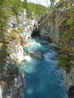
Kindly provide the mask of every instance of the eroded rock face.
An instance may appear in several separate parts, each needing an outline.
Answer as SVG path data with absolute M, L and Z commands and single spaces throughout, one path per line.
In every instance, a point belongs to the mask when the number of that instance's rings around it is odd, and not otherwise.
M 63 19 L 68 17 L 65 17 L 65 13 L 68 14 L 66 13 L 70 12 L 70 6 L 58 9 L 57 8 L 58 8 L 62 6 L 63 3 L 59 3 L 61 4 L 57 6 L 56 5 L 56 9 L 53 10 L 55 11 L 51 11 L 48 15 L 42 15 L 42 16 L 39 21 L 40 26 L 39 27 L 39 36 L 46 39 L 51 39 L 52 43 L 50 45 L 51 47 L 56 48 L 58 49 L 59 47 L 57 46 L 61 46 L 60 44 L 62 41 L 63 39 L 63 43 L 62 44 L 66 43 L 65 42 L 63 38 L 65 34 L 65 30 L 66 31 L 69 29 L 67 25 L 67 27 L 65 26 L 64 28 L 64 24 L 68 21 L 65 21 L 60 27 L 60 24 L 62 20 Z M 74 86 L 74 41 L 70 42 L 72 41 L 69 42 L 68 40 L 68 43 L 64 44 L 66 45 L 62 47 L 64 48 L 67 44 L 67 50 L 69 47 L 69 56 L 68 54 L 69 58 L 70 63 L 71 61 L 72 67 L 70 69 L 66 70 L 63 70 L 63 74 L 65 85 L 65 86 L 67 89 L 68 92 L 70 88 Z M 68 95 L 70 96 L 71 93 L 73 94 L 72 92 Z M 69 66 L 67 67 L 69 68 Z
M 19 43 L 17 40 L 13 40 L 15 41 L 11 41 L 9 44 L 10 56 L 13 61 L 17 63 L 20 63 L 24 58 L 24 53 L 23 48 Z
M 39 32 L 39 36 L 43 38 L 50 39 L 54 42 L 54 43 L 59 44 L 59 33 L 58 20 L 59 14 L 58 16 L 58 11 L 53 11 L 55 12 L 50 12 L 48 15 L 43 17 L 42 15 L 42 18 L 40 20 Z
M 11 28 L 14 28 L 18 26 L 17 21 L 15 17 L 16 16 L 11 16 L 10 20 L 9 18 L 9 23 L 8 23 Z
M 63 70 L 63 74 L 65 85 L 65 86 L 67 89 L 68 92 L 69 90 L 73 85 L 74 87 L 74 61 L 71 61 L 72 65 L 72 66 L 69 70 L 69 72 L 68 72 L 65 70 Z
M 16 18 L 16 17 L 12 15 L 10 19 L 9 18 L 9 23 L 8 23 L 10 27 L 10 28 L 7 29 L 8 34 L 10 33 L 14 33 L 10 31 L 14 31 L 12 30 L 17 31 L 18 31 L 19 28 L 24 28 L 24 29 L 23 33 L 20 29 L 19 31 L 20 31 L 19 33 L 15 32 L 17 33 L 16 36 L 10 39 L 8 39 L 7 48 L 8 46 L 7 50 L 9 51 L 9 54 L 6 60 L 6 66 L 4 66 L 3 65 L 2 70 L 0 70 L 0 73 L 2 73 L 2 75 L 0 74 L 1 85 L 2 97 L 5 98 L 24 98 L 24 91 L 26 83 L 25 82 L 25 77 L 24 72 L 20 71 L 18 73 L 18 71 L 15 64 L 16 64 L 20 63 L 24 58 L 25 60 L 25 54 L 23 50 L 23 48 L 29 46 L 30 44 L 30 42 L 29 44 L 27 40 L 30 36 L 31 37 L 33 31 L 38 24 L 37 23 L 35 16 L 34 16 L 32 12 L 32 17 L 31 19 L 27 19 L 26 12 L 26 10 L 23 11 L 25 12 L 19 12 L 18 19 L 19 17 L 20 23 L 19 25 Z M 43 56 L 39 53 L 34 55 L 38 55 L 38 57 L 39 57 Z M 2 66 L 1 63 L 0 65 Z
M 9 23 L 10 29 L 6 30 L 9 32 L 7 33 L 11 33 L 11 31 L 13 28 L 17 30 L 19 29 L 17 28 L 24 28 L 23 32 L 18 33 L 15 38 L 17 39 L 12 39 L 9 43 L 8 45 L 10 53 L 10 56 L 13 61 L 13 62 L 18 63 L 20 63 L 24 58 L 24 54 L 23 47 L 26 47 L 30 45 L 30 43 L 28 43 L 27 39 L 31 37 L 33 31 L 37 25 L 37 23 L 36 19 L 34 15 L 34 13 L 32 13 L 32 18 L 30 19 L 27 18 L 26 10 L 23 11 L 25 12 L 19 12 L 18 19 L 19 17 L 20 23 L 18 27 L 16 16 L 15 18 L 15 16 L 11 16 L 10 20 L 9 18 Z
M 23 27 L 24 26 L 24 30 L 21 35 L 22 35 L 22 37 L 24 37 L 25 41 L 27 41 L 27 39 L 30 38 L 33 32 L 34 29 L 36 29 L 36 26 L 38 26 L 34 13 L 31 13 L 31 19 L 29 19 L 26 17 L 26 14 L 25 15 L 23 15 L 23 13 L 22 14 L 20 14 L 20 17 L 19 17 L 21 21 L 21 23 L 20 23 L 20 27 Z M 24 16 L 22 17 L 22 16 Z M 23 17 L 25 17 L 23 18 Z
M 39 36 L 43 38 L 47 38 L 46 39 L 50 38 L 50 33 L 48 32 L 51 32 L 46 30 L 46 26 L 42 26 L 41 28 L 40 26 Z
M 41 59 L 43 58 L 43 54 L 39 51 L 35 50 L 29 50 L 28 54 L 31 56 Z
M 57 44 L 51 43 L 50 42 L 49 46 L 55 49 L 59 49 L 59 46 Z
M 22 31 L 22 35 L 24 38 L 26 40 L 31 37 L 32 33 L 35 28 L 35 25 L 37 25 L 37 21 L 35 19 L 29 20 L 31 19 L 26 19 L 25 21 L 24 19 L 24 24 L 25 28 L 23 32 Z
M 15 77 L 15 78 L 12 85 L 10 85 L 5 82 L 1 82 L 2 93 L 2 97 L 5 98 L 25 98 L 24 93 L 25 88 L 26 84 L 26 81 L 24 72 L 23 72 L 20 70 L 17 77 Z M 12 82 L 11 80 L 10 82 Z

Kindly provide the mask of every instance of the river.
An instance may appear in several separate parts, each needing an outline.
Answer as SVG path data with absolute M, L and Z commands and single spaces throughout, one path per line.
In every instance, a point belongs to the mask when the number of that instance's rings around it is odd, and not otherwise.
M 30 39 L 28 40 L 32 42 L 32 44 L 30 46 L 24 49 L 24 52 L 26 52 L 26 56 L 24 61 L 19 64 L 19 69 L 24 70 L 24 71 L 26 75 L 26 85 L 25 98 L 68 98 L 66 89 L 64 85 L 64 83 L 62 69 L 61 69 L 57 67 L 58 61 L 58 52 L 55 50 L 51 48 L 47 45 L 43 45 L 39 43 L 44 40 L 39 38 L 36 38 L 38 37 Z M 31 49 L 36 49 L 37 51 L 41 51 L 43 54 L 43 59 L 36 59 L 38 58 L 28 56 L 28 50 L 30 50 Z

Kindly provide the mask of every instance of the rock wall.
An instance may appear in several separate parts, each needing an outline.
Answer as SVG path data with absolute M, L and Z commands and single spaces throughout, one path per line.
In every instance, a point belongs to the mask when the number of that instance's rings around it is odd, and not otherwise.
M 17 77 L 16 76 L 13 82 L 15 82 L 10 85 L 9 86 L 6 82 L 2 81 L 0 82 L 1 88 L 2 98 L 25 98 L 24 93 L 26 84 L 26 80 L 24 72 L 20 71 L 19 70 Z M 8 80 L 11 81 L 11 79 Z M 11 77 L 12 79 L 12 76 Z M 0 96 L 0 98 L 1 98 L 1 97 Z
M 44 13 L 39 20 L 39 33 L 40 37 L 48 39 L 51 39 L 52 41 L 53 42 L 58 45 L 59 45 L 59 43 L 61 39 L 61 30 L 59 24 L 60 26 L 59 22 L 60 24 L 60 18 L 63 19 L 65 13 L 69 12 L 70 10 L 69 6 L 68 8 L 58 9 L 56 11 L 56 9 L 51 12 L 48 13 L 50 14 L 46 13 L 46 16 Z
M 72 66 L 69 70 L 71 71 L 67 72 L 67 71 L 63 69 L 63 74 L 65 86 L 67 89 L 69 98 L 74 98 L 74 59 L 72 62 L 71 60 Z M 72 89 L 71 90 L 71 88 L 72 88 Z
M 18 67 L 17 69 L 16 64 L 20 63 L 21 61 L 25 59 L 25 54 L 23 50 L 23 48 L 29 45 L 27 41 L 28 38 L 31 37 L 33 30 L 37 24 L 35 17 L 33 14 L 33 12 L 31 18 L 32 19 L 27 19 L 26 12 L 26 10 L 23 11 L 25 12 L 20 13 L 19 11 L 19 17 L 18 17 L 20 22 L 18 25 L 17 20 L 15 16 L 11 15 L 11 17 L 9 19 L 9 28 L 7 30 L 7 34 L 6 36 L 7 36 L 12 35 L 9 38 L 5 37 L 7 38 L 7 47 L 8 55 L 5 61 L 6 64 L 3 64 L 4 61 L 1 62 L 0 67 L 1 67 L 0 70 L 0 95 L 2 95 L 2 98 L 25 98 L 24 92 L 26 84 L 26 77 L 24 73 L 25 72 L 20 71 L 22 70 L 18 71 Z M 23 27 L 23 31 L 19 32 L 18 31 L 19 27 L 20 28 L 22 29 Z M 11 34 L 16 33 L 16 35 L 15 36 Z
M 35 17 L 33 13 L 32 14 L 31 19 L 28 19 L 26 15 L 26 10 L 23 11 L 25 12 L 20 13 L 19 11 L 19 17 L 18 17 L 20 22 L 18 25 L 16 17 L 11 15 L 11 18 L 9 19 L 9 23 L 8 23 L 10 27 L 11 28 L 7 29 L 9 35 L 11 32 L 11 31 L 15 29 L 16 30 L 20 29 L 18 28 L 23 28 L 23 31 L 16 34 L 15 38 L 14 38 L 8 42 L 7 47 L 8 45 L 8 51 L 10 52 L 10 56 L 12 60 L 16 63 L 20 63 L 24 58 L 25 55 L 24 54 L 23 48 L 29 45 L 28 41 L 26 40 L 31 37 L 32 33 L 35 28 L 36 25 L 37 27 L 37 22 Z
M 51 39 L 54 43 L 59 44 L 59 30 L 58 23 L 58 19 L 59 15 L 58 17 L 58 11 L 53 11 L 55 12 L 52 12 L 48 15 L 45 17 L 46 16 L 42 17 L 44 16 L 40 17 L 43 19 L 40 19 L 39 33 L 40 37 L 46 38 L 47 39 Z
M 67 13 L 70 12 L 70 7 L 64 7 L 66 8 L 56 9 L 58 10 L 54 9 L 55 10 L 51 12 L 50 11 L 48 15 L 48 12 L 46 16 L 44 13 L 44 16 L 43 14 L 39 20 L 39 36 L 43 38 L 50 39 L 51 39 L 52 42 L 60 46 L 61 45 L 59 45 L 62 40 L 63 37 L 61 36 L 64 36 L 65 32 L 69 29 L 68 26 L 63 26 L 66 24 L 66 20 L 64 23 L 65 24 L 60 27 L 60 20 L 64 20 L 66 18 L 64 18 Z M 74 45 L 73 42 L 74 44 L 73 40 L 71 43 L 70 41 L 64 46 L 65 48 L 67 44 L 67 49 L 70 48 L 69 51 L 69 55 L 68 53 L 69 57 L 69 61 L 70 61 L 72 65 L 71 68 L 66 69 L 68 70 L 64 69 L 63 70 L 63 74 L 65 86 L 67 89 L 69 98 L 74 98 L 74 52 L 70 51 L 73 50 Z M 64 41 L 63 45 L 65 43 Z M 68 19 L 70 18 L 69 16 Z

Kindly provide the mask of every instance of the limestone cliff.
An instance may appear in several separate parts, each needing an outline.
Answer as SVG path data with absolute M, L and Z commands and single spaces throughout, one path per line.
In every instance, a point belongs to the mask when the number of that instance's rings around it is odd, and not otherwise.
M 63 69 L 63 75 L 66 88 L 67 88 L 68 94 L 70 98 L 74 98 L 74 92 L 73 94 L 74 90 L 74 40 L 73 29 L 74 31 L 73 25 L 70 24 L 72 23 L 68 24 L 68 22 L 72 21 L 74 14 L 72 11 L 73 11 L 73 8 L 71 11 L 71 8 L 69 7 L 65 7 L 63 8 L 55 9 L 51 12 L 44 14 L 43 14 L 39 20 L 39 36 L 43 38 L 50 39 L 51 41 L 59 46 L 59 55 L 60 57 L 59 57 L 60 65 Z M 60 58 L 62 58 L 62 60 L 60 60 Z
M 11 15 L 11 17 L 9 19 L 9 27 L 7 28 L 6 39 L 7 39 L 6 42 L 6 49 L 7 53 L 6 55 L 6 59 L 3 59 L 0 55 L 1 60 L 0 58 L 0 94 L 2 97 L 3 98 L 23 98 L 25 97 L 24 92 L 26 84 L 26 78 L 25 73 L 20 70 L 20 72 L 16 66 L 16 64 L 20 63 L 21 61 L 25 59 L 25 54 L 23 50 L 23 48 L 24 48 L 29 45 L 30 45 L 27 40 L 30 36 L 31 37 L 32 32 L 35 27 L 36 23 L 37 24 L 34 14 L 33 16 L 33 12 L 31 18 L 32 19 L 27 19 L 26 12 L 26 10 L 23 10 L 25 11 L 20 13 L 19 11 L 19 17 L 18 15 L 19 20 L 19 24 L 18 25 L 17 20 L 15 16 Z

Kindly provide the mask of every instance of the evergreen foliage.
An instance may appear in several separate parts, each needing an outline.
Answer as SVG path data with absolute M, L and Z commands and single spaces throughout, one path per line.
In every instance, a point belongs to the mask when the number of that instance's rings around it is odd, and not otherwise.
M 61 52 L 59 56 L 59 62 L 58 66 L 59 66 L 66 69 L 66 68 L 70 66 L 71 64 L 68 59 L 68 53 L 71 52 L 69 53 L 74 53 L 74 50 L 72 49 L 70 44 L 74 42 L 74 6 L 70 8 L 70 12 L 66 13 L 63 18 L 63 20 L 60 19 L 60 27 L 62 27 L 62 31 L 61 31 L 63 34 L 61 37 L 62 39 L 60 43 L 60 52 Z M 64 32 L 65 33 L 63 33 L 63 32 Z
M 38 15 L 39 16 L 43 14 L 45 12 L 50 10 L 44 6 L 39 4 L 29 3 L 28 4 L 28 14 L 30 14 L 30 12 L 34 12 L 35 16 Z
M 63 51 L 59 56 L 59 61 L 58 66 L 62 68 L 62 69 L 66 69 L 66 68 L 71 66 L 71 64 L 68 59 L 68 56 L 67 51 Z
M 6 6 L 5 7 L 6 1 L 5 0 L 1 0 L 0 3 L 0 38 L 3 44 L 2 50 L 3 50 L 2 54 L 3 56 L 4 59 L 6 54 L 6 50 L 5 37 L 6 27 L 8 19 L 8 15 L 7 11 Z

